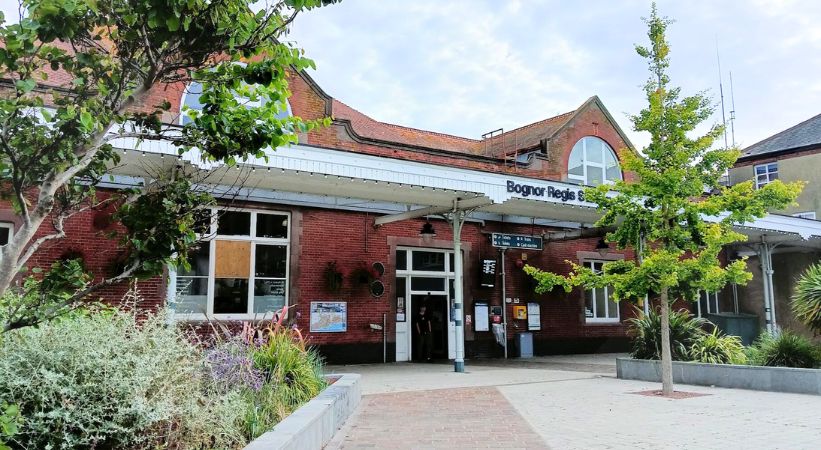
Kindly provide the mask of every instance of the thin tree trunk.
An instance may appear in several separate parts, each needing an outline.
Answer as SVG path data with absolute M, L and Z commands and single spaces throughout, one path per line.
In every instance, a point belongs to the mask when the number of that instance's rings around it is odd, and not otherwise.
M 669 324 L 670 306 L 668 300 L 668 287 L 663 287 L 660 294 L 661 312 L 661 347 L 662 353 L 661 358 L 662 392 L 664 396 L 672 395 L 673 391 L 672 364 L 672 359 L 670 337 L 670 328 Z

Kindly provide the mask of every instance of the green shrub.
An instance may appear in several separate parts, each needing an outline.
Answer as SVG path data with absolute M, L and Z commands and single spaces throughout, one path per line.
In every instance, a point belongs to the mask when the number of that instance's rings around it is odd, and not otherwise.
M 744 352 L 744 347 L 739 337 L 722 334 L 716 326 L 711 333 L 705 333 L 697 338 L 690 349 L 689 355 L 691 360 L 704 363 L 719 364 L 744 364 L 747 358 Z
M 808 368 L 812 368 L 821 364 L 821 352 L 809 339 L 786 330 L 776 335 L 766 333 L 761 335 L 747 351 L 748 360 L 751 365 Z
M 253 350 L 254 366 L 263 372 L 266 381 L 264 386 L 255 397 L 255 405 L 246 420 L 249 432 L 252 436 L 267 430 L 298 407 L 319 394 L 326 384 L 322 369 L 322 361 L 314 349 L 307 347 L 298 330 L 275 323 L 265 334 L 264 343 Z
M 18 405 L 11 405 L 4 403 L 0 403 L 0 450 L 10 450 L 9 444 L 8 440 L 12 438 L 17 434 L 21 420 Z
M 632 341 L 631 355 L 637 359 L 644 359 L 661 360 L 661 315 L 652 309 L 649 314 L 640 313 L 639 317 L 627 320 Z M 673 360 L 685 361 L 690 359 L 690 348 L 704 333 L 703 326 L 709 322 L 703 319 L 694 317 L 686 310 L 670 311 L 670 339 L 672 356 Z
M 139 324 L 134 316 L 118 311 L 72 316 L 45 324 L 38 328 L 26 328 L 5 334 L 0 346 L 0 401 L 18 405 L 23 421 L 14 440 L 16 448 L 95 449 L 118 448 L 230 449 L 242 447 L 247 441 L 244 431 L 244 417 L 250 406 L 247 396 L 239 391 L 215 393 L 205 369 L 202 352 L 174 327 L 167 326 L 163 317 L 154 316 Z
M 817 334 L 821 332 L 821 264 L 813 264 L 804 272 L 797 282 L 795 288 L 795 292 L 792 298 L 791 305 L 796 318 Z

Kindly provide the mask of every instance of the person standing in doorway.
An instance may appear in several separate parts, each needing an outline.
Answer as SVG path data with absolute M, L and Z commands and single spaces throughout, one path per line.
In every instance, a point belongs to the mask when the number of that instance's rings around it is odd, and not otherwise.
M 419 359 L 423 359 L 429 362 L 431 361 L 431 347 L 432 327 L 430 318 L 427 313 L 425 304 L 424 304 L 419 307 L 419 311 L 415 318 L 415 327 L 419 341 L 418 347 Z

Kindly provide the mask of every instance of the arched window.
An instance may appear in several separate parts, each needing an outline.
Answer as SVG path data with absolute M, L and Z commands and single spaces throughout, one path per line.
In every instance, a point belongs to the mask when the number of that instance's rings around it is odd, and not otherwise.
M 193 82 L 189 84 L 184 93 L 181 105 L 180 123 L 184 125 L 191 122 L 190 117 L 182 112 L 182 107 L 187 105 L 190 109 L 201 110 L 203 106 L 199 99 L 202 94 L 203 88 L 202 84 L 198 82 Z M 292 112 L 289 102 L 285 99 L 286 108 L 278 113 L 276 117 L 281 119 L 292 116 Z M 265 99 L 260 99 L 260 101 L 252 102 L 245 98 L 239 98 L 239 100 L 249 108 L 261 106 L 265 103 Z
M 568 162 L 568 182 L 594 186 L 604 183 L 613 183 L 622 179 L 622 173 L 614 151 L 606 142 L 596 137 L 588 136 L 581 139 L 573 146 Z

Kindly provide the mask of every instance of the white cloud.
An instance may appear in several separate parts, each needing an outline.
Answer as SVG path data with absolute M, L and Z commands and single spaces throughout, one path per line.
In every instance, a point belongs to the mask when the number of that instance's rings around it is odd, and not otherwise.
M 498 127 L 512 128 L 572 109 L 591 95 L 598 94 L 638 146 L 647 142 L 646 136 L 632 132 L 624 112 L 635 113 L 645 104 L 640 86 L 646 78 L 644 62 L 633 52 L 633 44 L 646 39 L 640 17 L 648 15 L 649 2 L 642 0 L 616 2 L 601 0 L 578 3 L 554 1 L 503 2 L 483 1 L 434 1 L 394 2 L 347 0 L 338 5 L 303 15 L 295 27 L 293 36 L 318 62 L 317 81 L 335 96 L 379 120 L 472 137 Z M 718 103 L 718 77 L 715 56 L 717 42 L 721 50 L 726 99 L 729 108 L 728 70 L 733 70 L 737 115 L 736 140 L 747 145 L 818 113 L 821 100 L 817 79 L 821 69 L 821 28 L 813 25 L 821 21 L 820 3 L 812 0 L 775 2 L 734 0 L 719 2 L 700 0 L 686 2 L 660 1 L 660 12 L 677 20 L 670 30 L 673 81 L 688 94 L 708 88 Z

